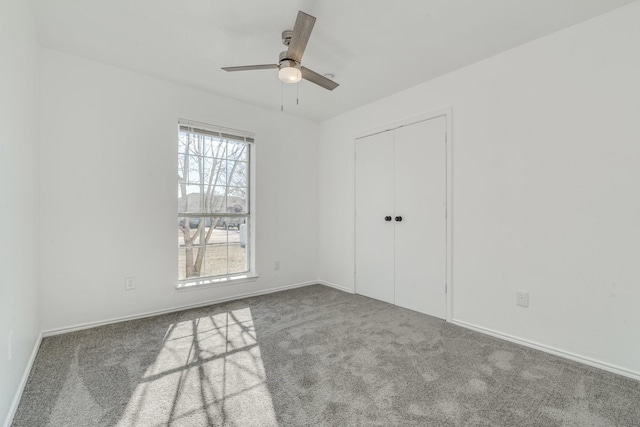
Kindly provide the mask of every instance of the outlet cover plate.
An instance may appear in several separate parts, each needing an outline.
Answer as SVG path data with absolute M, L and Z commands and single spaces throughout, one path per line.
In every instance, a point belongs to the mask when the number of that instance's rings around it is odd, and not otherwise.
M 135 277 L 126 277 L 125 280 L 125 290 L 132 290 L 136 289 L 136 281 Z
M 518 290 L 517 293 L 517 299 L 516 304 L 519 306 L 525 307 L 529 307 L 529 293 L 528 291 L 524 291 Z

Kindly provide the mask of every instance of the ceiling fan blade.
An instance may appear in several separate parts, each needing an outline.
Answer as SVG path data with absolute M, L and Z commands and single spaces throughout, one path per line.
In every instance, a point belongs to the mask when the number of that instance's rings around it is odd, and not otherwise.
M 287 58 L 300 63 L 313 28 L 316 18 L 299 10 L 287 52 Z
M 270 69 L 279 68 L 279 64 L 266 64 L 262 65 L 256 65 L 242 66 L 226 67 L 222 67 L 223 70 L 230 72 L 238 71 L 255 70 Z
M 301 70 L 302 78 L 318 85 L 322 87 L 331 91 L 340 85 L 339 84 L 311 70 L 303 66 L 299 69 Z

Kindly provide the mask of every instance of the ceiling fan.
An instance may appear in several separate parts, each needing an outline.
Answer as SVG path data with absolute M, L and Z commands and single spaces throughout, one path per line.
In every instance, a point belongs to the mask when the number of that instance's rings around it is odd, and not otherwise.
M 251 65 L 247 66 L 221 67 L 224 70 L 230 72 L 238 71 L 271 69 L 275 68 L 279 69 L 278 76 L 281 81 L 287 83 L 296 83 L 303 79 L 309 81 L 329 90 L 335 89 L 339 84 L 301 65 L 301 60 L 312 31 L 316 18 L 299 10 L 293 30 L 285 30 L 282 34 L 282 43 L 289 48 L 280 53 L 278 64 Z

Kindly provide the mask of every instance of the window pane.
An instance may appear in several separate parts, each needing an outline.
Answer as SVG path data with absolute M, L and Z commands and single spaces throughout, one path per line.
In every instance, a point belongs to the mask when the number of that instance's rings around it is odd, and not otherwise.
M 228 212 L 239 213 L 248 213 L 248 188 L 230 187 L 228 193 L 227 200 Z
M 244 272 L 248 271 L 247 248 L 247 230 L 246 217 L 228 217 L 226 220 L 228 252 L 228 274 L 244 273 Z
M 229 244 L 228 250 L 229 254 L 228 270 L 228 274 L 243 273 L 248 271 L 247 254 L 247 249 L 246 245 L 242 246 L 239 242 L 234 244 Z M 240 234 L 240 231 L 237 232 Z
M 239 142 L 229 141 L 227 149 L 228 151 L 228 159 L 235 160 L 248 161 L 248 157 L 249 145 L 243 142 Z
M 203 247 L 187 247 L 178 249 L 178 258 L 179 280 L 202 277 L 201 263 L 199 266 L 196 261 L 198 258 L 198 252 L 203 250 Z
M 205 240 L 208 235 L 210 240 L 210 236 L 209 229 L 213 219 L 209 217 L 178 217 L 179 242 L 178 240 L 179 246 L 195 246 L 205 244 Z
M 184 138 L 179 146 L 179 153 L 188 156 L 197 155 L 198 151 L 198 143 L 197 139 L 191 134 L 185 134 Z
M 214 196 L 211 192 L 207 192 L 209 193 L 206 193 L 204 198 L 203 205 L 204 206 L 202 212 L 211 213 L 217 212 L 216 208 L 217 209 L 219 209 L 218 205 L 221 203 L 220 198 L 214 197 Z
M 185 157 L 183 154 L 179 154 L 178 159 L 178 168 L 179 182 L 181 182 L 186 183 L 187 175 L 185 174 L 185 170 L 184 161 Z
M 189 242 L 193 233 L 189 226 L 189 218 L 179 217 L 178 220 L 178 247 L 185 247 L 185 241 Z
M 178 145 L 178 153 L 183 154 L 185 153 L 188 137 L 187 133 L 183 132 L 179 132 Z
M 223 275 L 227 274 L 227 247 L 226 242 L 222 244 L 210 245 L 206 247 L 204 266 L 204 271 L 205 275 L 210 276 Z
M 226 246 L 226 232 L 223 230 L 217 230 L 210 226 L 216 222 L 217 218 L 207 217 L 179 217 L 178 222 L 178 235 L 179 257 L 178 261 L 179 275 L 179 280 L 202 277 L 212 274 L 205 272 L 206 244 L 212 243 L 216 235 L 218 235 L 219 246 Z
M 203 174 L 201 162 L 201 158 L 193 155 L 188 155 L 188 183 L 194 184 L 198 184 L 202 182 L 202 176 Z
M 199 213 L 203 212 L 204 205 L 200 191 L 202 186 L 196 185 L 179 185 L 178 188 L 179 199 L 178 197 L 178 212 L 191 213 Z
M 226 187 L 222 186 L 207 187 L 207 193 L 205 196 L 205 201 L 204 208 L 203 212 L 210 213 L 223 213 L 227 211 Z
M 190 134 L 189 137 L 188 151 L 189 155 L 192 155 L 197 156 L 202 155 L 202 142 L 203 138 L 201 135 L 195 134 Z
M 223 160 L 211 158 L 203 158 L 204 166 L 204 183 L 207 185 L 226 185 L 226 162 Z
M 230 229 L 237 231 L 239 230 L 241 225 L 246 223 L 246 217 L 229 217 L 224 219 L 221 228 Z M 228 235 L 228 237 L 230 242 L 238 242 L 237 236 Z
M 178 252 L 178 280 L 183 280 L 187 278 L 186 275 L 186 259 L 185 250 L 183 249 L 179 249 Z
M 226 143 L 218 138 L 213 137 L 205 138 L 203 150 L 204 150 L 204 155 L 208 157 L 222 158 L 226 158 Z
M 206 247 L 204 271 L 202 274 L 207 276 L 222 275 L 236 273 L 242 273 L 248 271 L 247 249 L 246 218 L 222 217 L 215 221 L 216 227 L 213 231 Z
M 228 178 L 227 180 L 230 186 L 241 187 L 247 187 L 248 185 L 247 163 L 238 161 L 227 161 L 227 172 Z

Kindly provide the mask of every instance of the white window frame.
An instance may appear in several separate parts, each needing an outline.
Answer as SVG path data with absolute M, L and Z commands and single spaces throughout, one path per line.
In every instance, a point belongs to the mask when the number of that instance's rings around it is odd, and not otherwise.
M 211 224 L 219 217 L 239 217 L 246 218 L 247 266 L 247 272 L 210 276 L 205 276 L 179 279 L 180 272 L 178 271 L 176 290 L 184 291 L 243 283 L 256 280 L 258 276 L 255 270 L 255 153 L 255 134 L 248 132 L 199 122 L 183 119 L 179 119 L 177 129 L 177 140 L 179 140 L 181 132 L 186 128 L 191 128 L 197 133 L 205 132 L 206 134 L 217 135 L 222 138 L 228 138 L 235 141 L 241 141 L 248 144 L 248 178 L 247 213 L 236 214 L 228 212 L 214 213 L 192 213 L 180 212 L 180 206 L 177 202 L 177 218 L 194 217 L 207 218 L 211 218 Z

